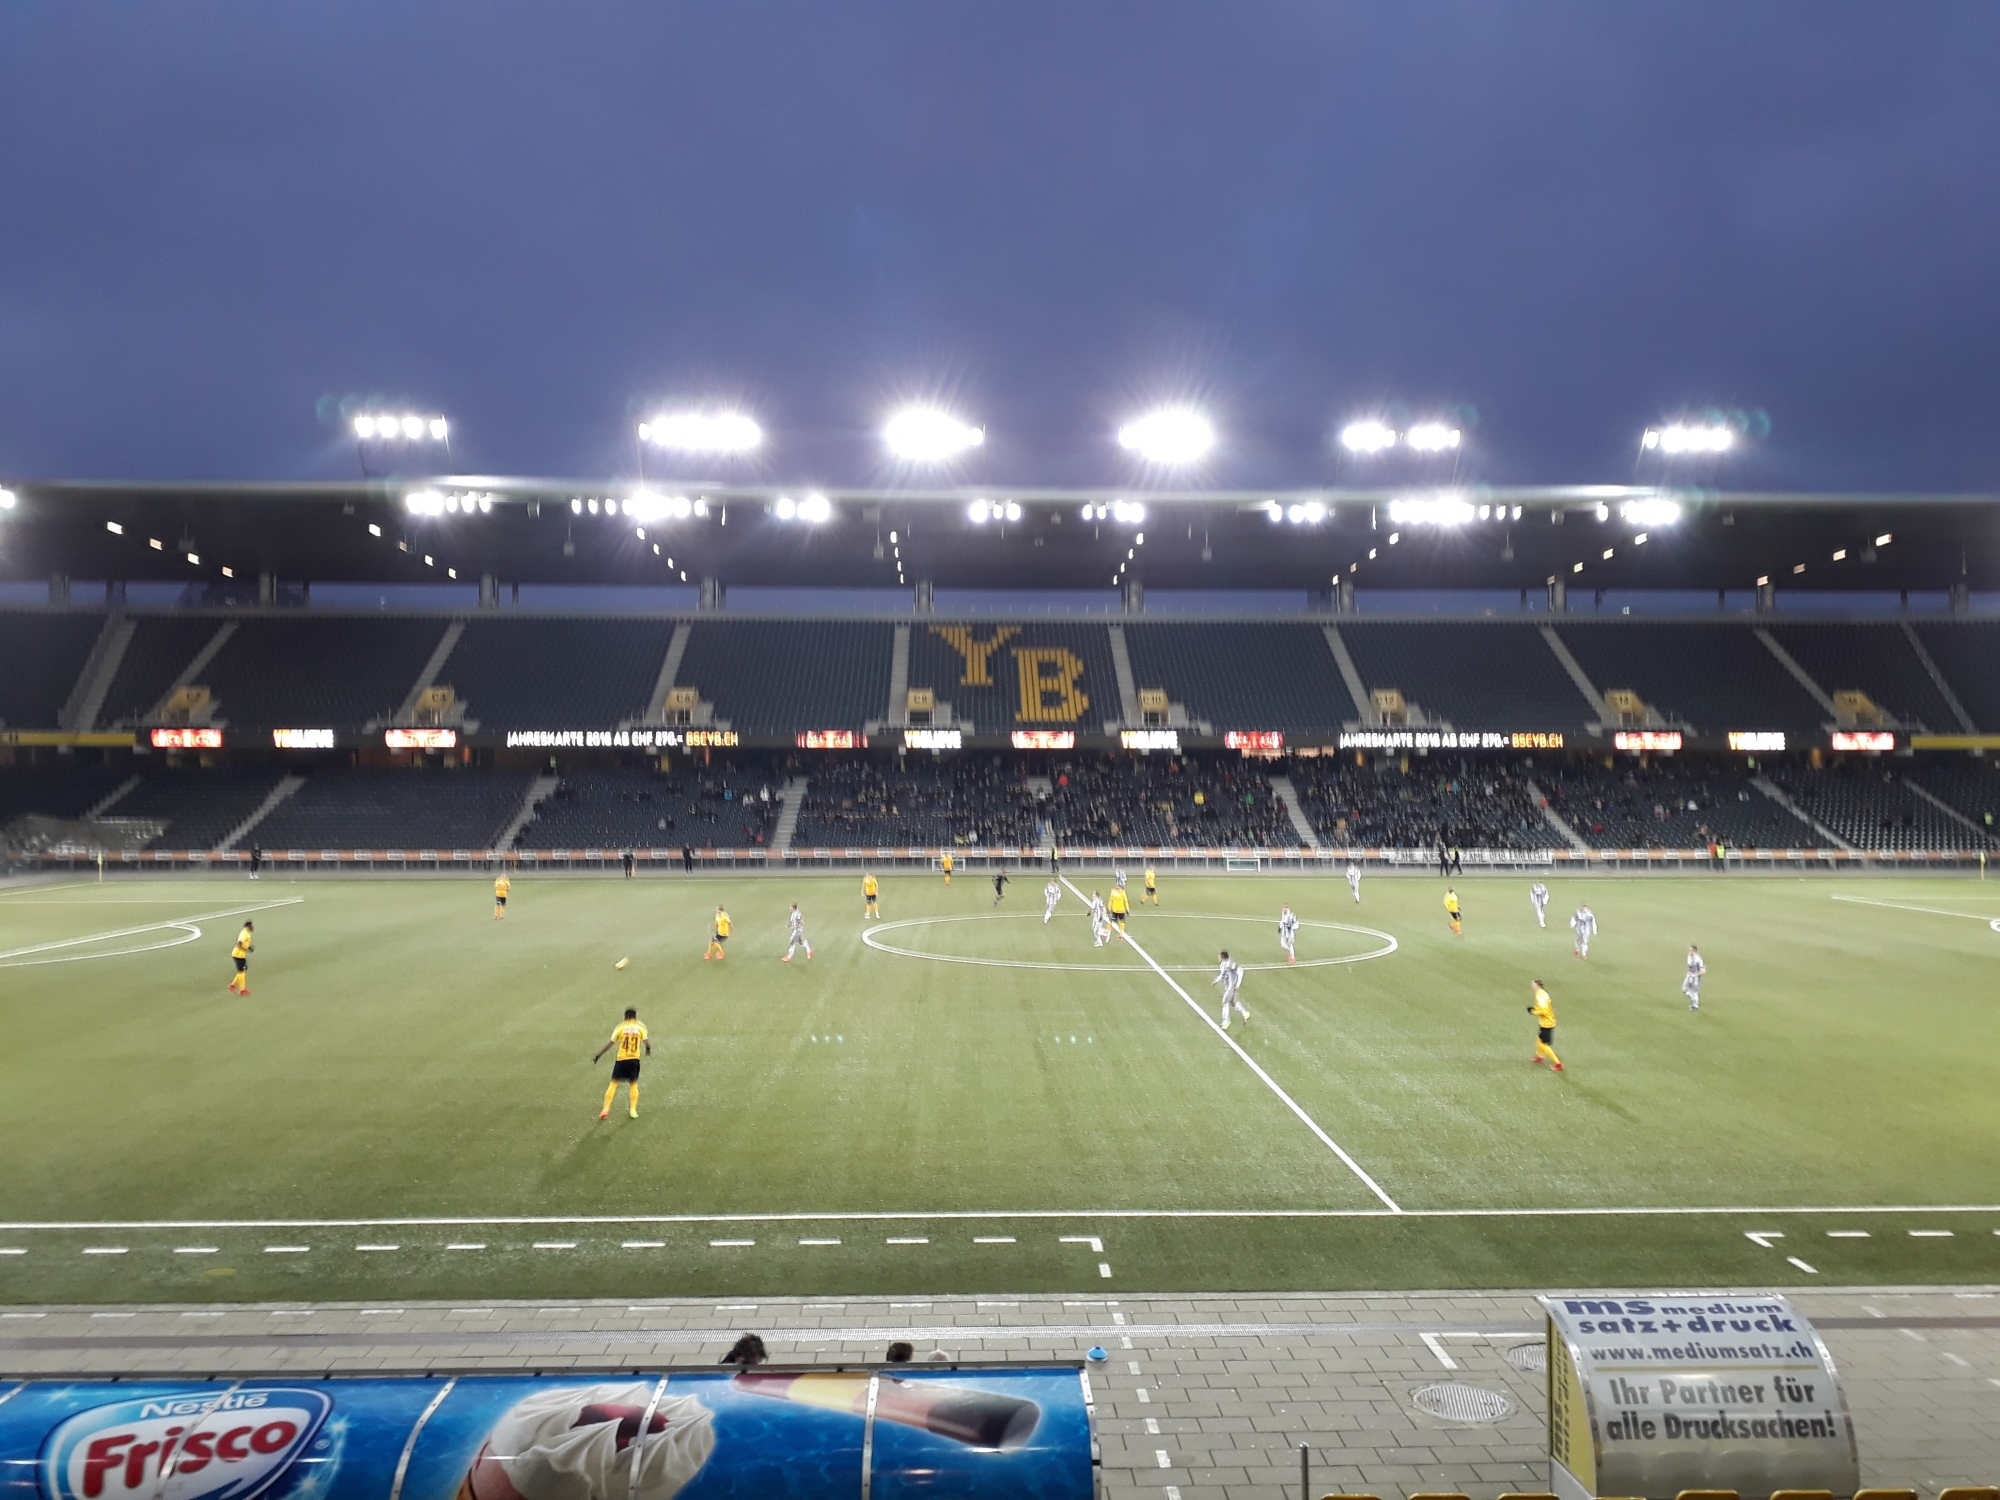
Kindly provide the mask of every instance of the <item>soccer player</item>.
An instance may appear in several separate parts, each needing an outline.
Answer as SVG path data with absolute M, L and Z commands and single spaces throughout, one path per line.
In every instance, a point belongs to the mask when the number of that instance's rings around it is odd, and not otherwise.
M 494 920 L 504 920 L 511 884 L 509 877 L 504 872 L 494 880 Z
M 730 919 L 723 906 L 718 905 L 710 940 L 703 959 L 726 959 L 726 943 L 730 935 Z
M 228 988 L 245 996 L 249 995 L 247 968 L 249 955 L 254 951 L 254 923 L 246 921 L 239 932 L 231 953 L 236 972 L 230 981 Z
M 592 1063 L 599 1061 L 607 1050 L 616 1048 L 611 1081 L 606 1090 L 599 1119 L 608 1119 L 620 1082 L 628 1084 L 629 1117 L 636 1119 L 638 1115 L 639 1083 L 642 1052 L 648 1056 L 652 1051 L 646 1027 L 637 1018 L 635 1009 L 627 1007 L 624 1019 L 604 1045 L 593 1055 Z
M 1533 1003 L 1525 1009 L 1535 1017 L 1538 1029 L 1535 1055 L 1531 1059 L 1532 1064 L 1539 1065 L 1546 1056 L 1554 1071 L 1564 1071 L 1564 1066 L 1552 1046 L 1553 1035 L 1556 1023 L 1552 1000 L 1540 979 L 1533 980 Z
M 1114 884 L 1117 889 L 1124 890 L 1127 885 L 1127 875 L 1125 870 L 1114 866 Z
M 1061 899 L 1062 889 L 1057 880 L 1051 879 L 1044 887 L 1045 906 L 1044 925 L 1048 924 Z
M 1121 883 L 1114 886 L 1109 899 L 1108 912 L 1110 921 L 1115 927 L 1120 940 L 1124 939 L 1129 906 L 1129 897 L 1124 885 Z
M 1100 894 L 1093 891 L 1090 900 L 1090 921 L 1095 946 L 1102 947 L 1109 941 L 1109 925 L 1105 903 Z
M 1224 986 L 1221 1013 L 1222 1029 L 1227 1031 L 1230 1025 L 1232 1007 L 1246 1022 L 1249 1018 L 1249 1011 L 1240 1003 L 1239 992 L 1244 975 L 1241 965 L 1233 960 L 1227 950 L 1220 951 L 1218 973 L 1212 983 Z
M 1004 888 L 1009 882 L 1009 878 L 1003 870 L 995 874 L 993 879 L 994 889 L 994 896 L 993 905 L 997 908 L 1004 896 Z
M 1153 905 L 1158 906 L 1156 870 L 1149 862 L 1144 871 L 1144 889 L 1145 897 L 1150 900 Z
M 1537 879 L 1531 886 L 1530 897 L 1538 922 L 1538 926 L 1545 929 L 1546 925 L 1546 910 L 1549 899 L 1549 892 L 1545 883 Z
M 782 961 L 791 962 L 794 951 L 803 946 L 808 960 L 812 960 L 813 952 L 805 934 L 803 916 L 797 904 L 793 902 L 789 915 L 789 945 Z
M 864 918 L 880 918 L 878 902 L 878 883 L 876 878 L 871 872 L 864 876 L 863 886 L 865 902 Z
M 1349 885 L 1354 904 L 1360 904 L 1360 897 L 1361 871 L 1356 863 L 1351 860 L 1346 869 L 1346 878 Z
M 1279 937 L 1281 946 L 1288 955 L 1288 962 L 1296 963 L 1295 944 L 1299 921 L 1287 904 L 1282 909 L 1278 924 Z
M 1700 1011 L 1699 999 L 1701 982 L 1707 968 L 1696 946 L 1691 945 L 1688 951 L 1685 975 L 1682 986 L 1682 993 L 1690 1000 L 1690 1011 Z
M 1597 931 L 1597 920 L 1587 903 L 1579 906 L 1570 921 L 1574 936 L 1574 956 L 1587 960 L 1590 941 Z
M 953 856 L 947 851 L 942 857 L 941 862 L 944 884 L 947 888 L 950 886 L 954 865 Z
M 1453 889 L 1449 887 L 1443 901 L 1453 935 L 1462 935 L 1462 913 L 1460 903 Z

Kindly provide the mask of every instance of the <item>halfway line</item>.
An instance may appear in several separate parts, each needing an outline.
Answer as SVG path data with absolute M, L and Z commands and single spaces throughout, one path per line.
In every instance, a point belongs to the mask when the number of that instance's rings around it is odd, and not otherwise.
M 1402 1209 L 1352 1156 L 1348 1153 L 1227 1033 L 1143 947 L 1128 935 L 1122 938 L 1189 1006 L 1201 1019 L 1307 1127 L 1393 1213 L 1403 1213 Z M 1088 898 L 1064 875 L 1063 884 L 1088 908 Z

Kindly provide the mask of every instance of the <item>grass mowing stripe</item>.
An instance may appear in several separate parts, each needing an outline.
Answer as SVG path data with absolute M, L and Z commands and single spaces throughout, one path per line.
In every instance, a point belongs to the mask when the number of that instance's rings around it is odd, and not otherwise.
M 1403 1212 L 1400 1206 L 1352 1156 L 1343 1148 L 1252 1058 L 1227 1033 L 1135 939 L 1126 934 L 1123 939 L 1188 1005 L 1318 1139 L 1335 1154 L 1372 1193 L 1393 1213 Z M 1062 882 L 1079 900 L 1089 904 L 1083 894 L 1066 876 Z

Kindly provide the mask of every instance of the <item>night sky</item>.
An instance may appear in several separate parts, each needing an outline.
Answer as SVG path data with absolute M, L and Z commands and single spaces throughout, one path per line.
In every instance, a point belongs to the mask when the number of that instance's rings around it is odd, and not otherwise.
M 1917 4 L 1083 3 L 840 3 L 107 3 L 15 0 L 0 9 L 0 476 L 292 479 L 357 473 L 341 404 L 374 397 L 451 417 L 456 470 L 592 477 L 632 472 L 634 423 L 669 400 L 742 402 L 771 434 L 748 479 L 892 484 L 875 428 L 904 399 L 941 399 L 990 428 L 990 444 L 952 478 L 999 485 L 1125 484 L 1142 478 L 1110 440 L 1117 421 L 1160 399 L 1196 400 L 1215 417 L 1224 445 L 1191 482 L 1243 488 L 1363 480 L 1379 471 L 1336 466 L 1329 434 L 1347 416 L 1454 414 L 1469 432 L 1463 475 L 1503 483 L 1629 481 L 1645 424 L 1718 407 L 1769 433 L 1716 478 L 1738 486 L 1838 490 L 2000 489 L 2000 9 L 1987 0 Z

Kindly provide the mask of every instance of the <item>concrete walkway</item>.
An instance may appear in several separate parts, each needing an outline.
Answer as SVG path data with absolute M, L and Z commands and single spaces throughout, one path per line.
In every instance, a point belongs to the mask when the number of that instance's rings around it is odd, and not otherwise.
M 1174 1500 L 1296 1496 L 1299 1441 L 1314 1445 L 1314 1491 L 1361 1490 L 1392 1498 L 1421 1490 L 1461 1490 L 1479 1498 L 1546 1485 L 1540 1310 L 1526 1293 L 1301 1296 L 860 1299 L 328 1305 L 12 1309 L 0 1315 L 0 1368 L 6 1375 L 599 1369 L 713 1364 L 741 1331 L 761 1332 L 776 1363 L 876 1361 L 894 1337 L 965 1360 L 1077 1359 L 1098 1344 L 1110 1358 L 1091 1368 L 1104 1454 L 1106 1496 Z M 1991 1289 L 1816 1289 L 1795 1297 L 1833 1348 L 1857 1420 L 1864 1484 L 1936 1489 L 2000 1479 L 2000 1301 Z M 1513 1409 L 1495 1422 L 1449 1421 L 1413 1407 L 1412 1393 L 1442 1381 L 1504 1394 Z

